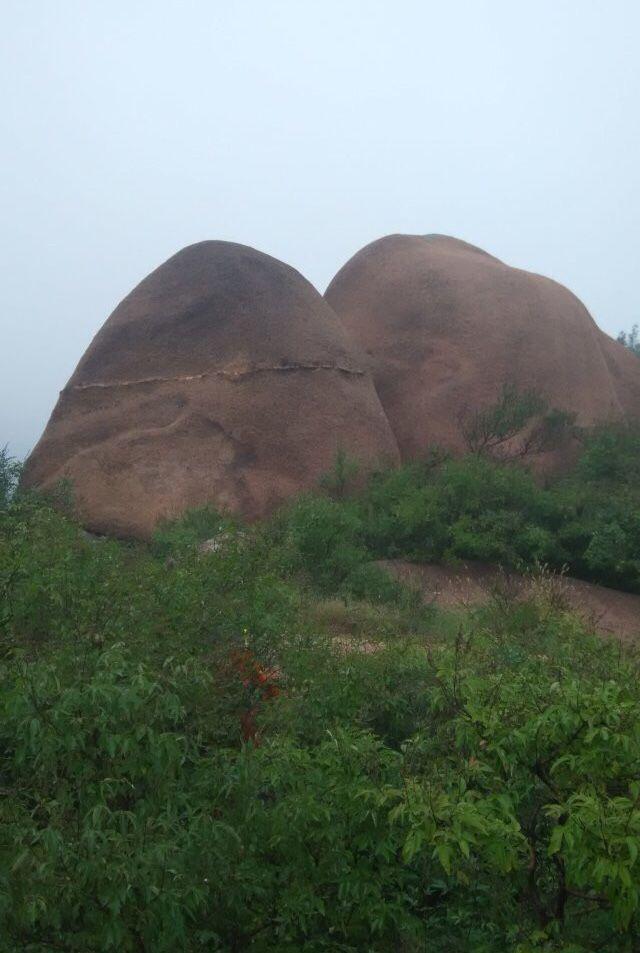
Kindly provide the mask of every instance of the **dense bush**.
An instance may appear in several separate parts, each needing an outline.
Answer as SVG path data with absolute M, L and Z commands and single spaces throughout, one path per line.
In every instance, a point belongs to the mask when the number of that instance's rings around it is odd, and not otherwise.
M 499 465 L 477 455 L 461 462 L 438 457 L 373 478 L 362 493 L 351 497 L 343 478 L 325 481 L 327 495 L 301 499 L 264 527 L 245 529 L 207 509 L 160 527 L 149 547 L 87 537 L 65 511 L 36 495 L 15 493 L 15 467 L 5 456 L 0 528 L 0 951 L 117 951 L 389 951 L 449 953 L 634 953 L 640 931 L 640 672 L 636 653 L 596 640 L 569 614 L 543 578 L 532 601 L 518 604 L 501 592 L 482 610 L 449 618 L 425 610 L 370 562 L 373 556 L 481 558 L 519 565 L 567 561 L 598 578 L 633 579 L 638 434 L 625 428 L 591 434 L 576 472 L 559 484 L 542 488 L 521 468 Z M 607 548 L 606 532 L 616 525 L 623 536 Z M 218 544 L 203 552 L 197 544 L 213 535 Z
M 288 510 L 285 530 L 302 566 L 309 572 L 321 590 L 351 589 L 359 568 L 375 558 L 403 558 L 423 562 L 470 559 L 523 569 L 545 564 L 603 584 L 640 593 L 640 427 L 619 425 L 598 428 L 582 435 L 583 449 L 577 465 L 567 477 L 542 485 L 523 465 L 496 461 L 477 453 L 455 460 L 433 453 L 424 461 L 374 475 L 362 493 L 344 498 L 307 498 L 299 501 Z
M 0 590 L 5 630 L 18 631 L 23 645 L 53 644 L 73 638 L 79 645 L 94 641 L 103 646 L 124 639 L 144 646 L 144 652 L 161 655 L 195 647 L 207 650 L 245 631 L 264 645 L 291 625 L 297 614 L 298 590 L 278 574 L 268 548 L 258 540 L 250 547 L 239 532 L 226 531 L 224 552 L 200 554 L 195 546 L 184 543 L 195 520 L 190 516 L 172 530 L 175 546 L 169 559 L 164 543 L 170 530 L 163 526 L 160 542 L 147 547 L 89 538 L 72 520 L 35 496 L 25 494 L 0 513 Z
M 453 643 L 391 642 L 376 653 L 350 652 L 311 635 L 278 639 L 280 693 L 261 709 L 261 743 L 244 745 L 219 723 L 253 702 L 207 652 L 185 652 L 180 659 L 144 659 L 135 643 L 104 646 L 67 639 L 47 653 L 7 646 L 0 668 L 0 749 L 2 753 L 0 928 L 11 950 L 351 950 L 520 951 L 632 950 L 638 927 L 640 814 L 638 781 L 640 700 L 637 663 L 613 647 L 594 642 L 570 620 L 541 603 L 510 608 L 498 603 L 469 621 Z

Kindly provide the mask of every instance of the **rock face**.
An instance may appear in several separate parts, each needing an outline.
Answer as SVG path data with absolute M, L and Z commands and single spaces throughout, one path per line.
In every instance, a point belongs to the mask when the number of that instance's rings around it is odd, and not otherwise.
M 348 261 L 331 282 L 325 296 L 354 340 L 366 351 L 378 394 L 405 460 L 420 456 L 431 443 L 457 451 L 465 447 L 460 422 L 468 411 L 495 403 L 505 384 L 538 391 L 553 406 L 575 414 L 579 425 L 640 415 L 640 361 L 600 331 L 581 302 L 568 290 L 550 279 L 512 268 L 474 246 L 446 236 L 392 235 L 369 244 Z
M 61 395 L 44 434 L 29 459 L 23 477 L 25 485 L 47 487 L 62 479 L 70 479 L 84 527 L 96 533 L 147 537 L 158 520 L 207 503 L 251 519 L 264 516 L 290 496 L 313 487 L 341 449 L 367 467 L 420 457 L 433 443 L 457 451 L 465 448 L 461 422 L 465 414 L 494 403 L 506 383 L 540 392 L 552 406 L 575 413 L 579 425 L 640 416 L 640 361 L 601 332 L 576 296 L 552 280 L 509 267 L 475 247 L 449 237 L 393 235 L 366 246 L 341 269 L 322 298 L 302 276 L 287 265 L 245 246 L 212 240 L 185 248 L 153 272 L 119 305 L 96 336 Z
M 320 475 L 331 467 L 339 447 L 367 465 L 398 460 L 397 446 L 370 378 L 332 309 L 298 271 L 247 246 L 210 240 L 183 249 L 146 278 L 118 306 L 91 343 L 59 399 L 44 434 L 27 462 L 24 484 L 45 487 L 65 478 L 72 482 L 78 512 L 89 530 L 123 536 L 148 536 L 159 518 L 177 516 L 186 509 L 209 503 L 251 519 L 265 515 L 286 498 L 313 486 Z

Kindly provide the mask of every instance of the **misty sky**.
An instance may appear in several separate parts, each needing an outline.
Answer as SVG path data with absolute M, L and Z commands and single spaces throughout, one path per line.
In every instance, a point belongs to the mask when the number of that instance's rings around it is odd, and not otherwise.
M 93 335 L 121 298 L 153 268 L 185 244 L 211 237 L 248 243 L 294 265 L 322 291 L 336 270 L 362 245 L 389 232 L 450 233 L 480 246 L 512 264 L 549 275 L 566 284 L 584 301 L 602 328 L 613 334 L 640 319 L 640 0 L 320 0 L 39 0 L 0 1 L 0 183 L 2 295 L 0 442 L 22 457 L 38 439 L 58 394 Z

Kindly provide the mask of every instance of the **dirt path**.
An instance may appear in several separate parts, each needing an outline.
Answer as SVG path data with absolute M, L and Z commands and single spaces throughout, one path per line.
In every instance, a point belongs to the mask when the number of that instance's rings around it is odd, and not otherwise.
M 532 585 L 531 579 L 515 574 L 503 575 L 494 567 L 478 563 L 464 563 L 455 568 L 430 564 L 422 565 L 399 560 L 389 560 L 378 563 L 397 578 L 420 589 L 427 600 L 443 608 L 479 605 L 487 601 L 495 585 L 502 579 L 501 585 L 511 587 L 518 595 L 526 592 Z M 611 589 L 568 577 L 564 577 L 556 584 L 567 605 L 583 618 L 601 634 L 629 640 L 640 639 L 640 596 Z

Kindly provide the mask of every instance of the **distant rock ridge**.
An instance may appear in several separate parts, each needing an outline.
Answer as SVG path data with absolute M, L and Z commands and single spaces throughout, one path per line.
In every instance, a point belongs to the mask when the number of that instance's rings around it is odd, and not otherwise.
M 26 463 L 23 480 L 27 486 L 48 487 L 63 478 L 71 481 L 80 518 L 90 531 L 127 537 L 149 537 L 157 521 L 206 504 L 253 519 L 263 517 L 292 496 L 313 488 L 341 450 L 360 462 L 363 471 L 422 456 L 433 443 L 455 451 L 464 449 L 459 420 L 466 409 L 491 404 L 508 381 L 540 392 L 551 405 L 574 413 L 580 425 L 640 417 L 640 361 L 599 330 L 580 301 L 558 283 L 508 266 L 474 246 L 447 236 L 390 235 L 363 248 L 337 273 L 323 298 L 295 269 L 249 246 L 209 240 L 184 248 L 144 279 L 118 306 L 95 337 L 63 390 L 41 439 Z

